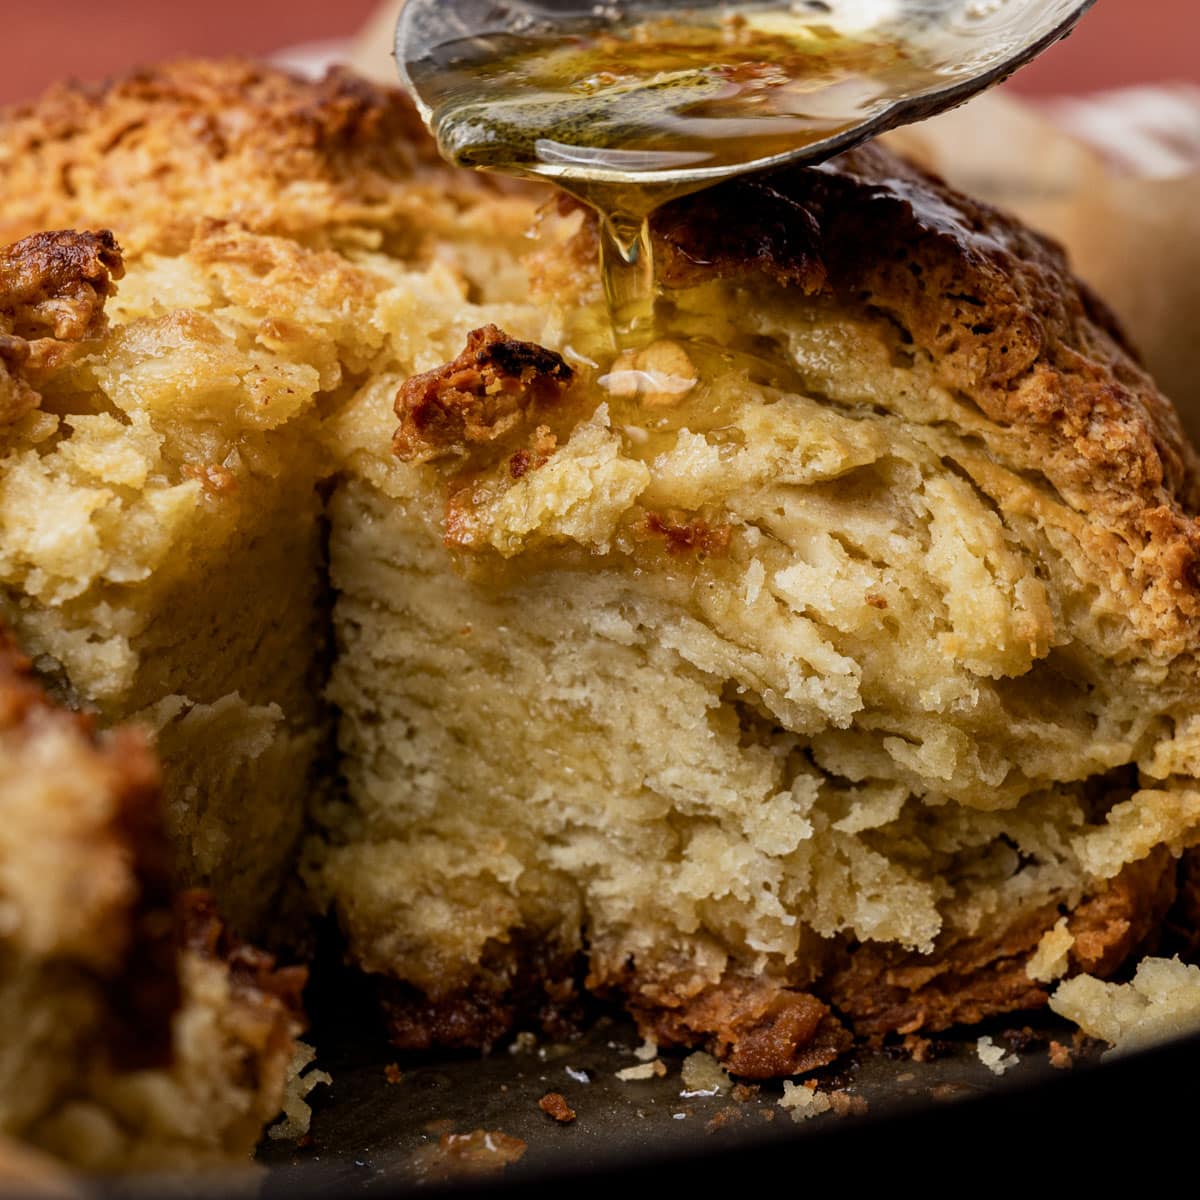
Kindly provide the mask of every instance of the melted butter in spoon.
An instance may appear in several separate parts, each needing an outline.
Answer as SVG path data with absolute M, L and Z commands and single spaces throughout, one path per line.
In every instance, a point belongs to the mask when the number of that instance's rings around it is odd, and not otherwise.
M 556 178 L 674 183 L 672 173 L 723 169 L 787 154 L 858 124 L 908 91 L 919 90 L 939 77 L 934 68 L 922 64 L 914 48 L 895 39 L 846 34 L 791 11 L 725 15 L 719 6 L 594 30 L 569 29 L 517 38 L 507 33 L 468 40 L 469 49 L 441 83 L 433 111 L 433 128 L 444 156 L 459 165 L 524 171 Z
M 458 165 L 550 178 L 599 212 L 602 274 L 617 348 L 638 347 L 654 337 L 655 282 L 648 218 L 663 203 L 706 186 L 735 166 L 783 156 L 857 126 L 900 96 L 930 86 L 940 75 L 914 48 L 891 37 L 843 34 L 813 15 L 784 10 L 727 15 L 720 6 L 590 29 L 574 24 L 522 38 L 505 33 L 473 38 L 442 48 L 440 77 L 421 82 L 431 109 L 431 125 L 443 156 Z
M 818 161 L 889 128 L 942 112 L 1003 79 L 1068 33 L 1096 0 L 740 0 L 692 5 L 686 0 L 406 0 L 396 32 L 397 59 L 402 76 L 447 158 L 462 165 L 552 179 L 600 212 L 603 276 L 619 350 L 652 343 L 656 333 L 654 275 L 647 219 L 662 203 L 745 171 L 776 167 L 788 161 Z

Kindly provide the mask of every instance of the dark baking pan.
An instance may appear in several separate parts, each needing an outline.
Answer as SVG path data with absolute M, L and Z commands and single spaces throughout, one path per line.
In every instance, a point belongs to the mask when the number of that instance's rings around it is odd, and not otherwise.
M 779 1104 L 782 1084 L 713 1095 L 682 1096 L 681 1055 L 662 1055 L 667 1075 L 640 1081 L 619 1081 L 614 1072 L 637 1064 L 635 1031 L 616 1020 L 602 1019 L 584 1036 L 569 1043 L 496 1050 L 487 1057 L 391 1059 L 372 1035 L 322 1045 L 322 1062 L 334 1075 L 333 1087 L 315 1095 L 311 1141 L 265 1143 L 259 1157 L 270 1169 L 262 1188 L 264 1197 L 409 1196 L 440 1192 L 461 1196 L 545 1195 L 570 1200 L 581 1194 L 620 1195 L 622 1189 L 678 1195 L 694 1190 L 774 1187 L 780 1179 L 799 1191 L 818 1180 L 861 1179 L 878 1171 L 914 1182 L 928 1172 L 943 1178 L 950 1162 L 975 1162 L 978 1183 L 1039 1188 L 1057 1167 L 1080 1179 L 1090 1169 L 1115 1167 L 1138 1147 L 1173 1148 L 1188 1158 L 1196 1120 L 1192 1093 L 1200 1062 L 1200 1036 L 1122 1057 L 1103 1058 L 1095 1045 L 1078 1053 L 1071 1069 L 1053 1069 L 1047 1050 L 1050 1041 L 1071 1042 L 1068 1028 L 1040 1016 L 1030 1026 L 1011 1019 L 927 1046 L 933 1061 L 913 1062 L 900 1047 L 859 1053 L 820 1074 L 822 1090 L 839 1093 L 842 1116 L 833 1110 L 797 1124 Z M 447 1169 L 442 1136 L 491 1132 L 497 1157 L 481 1175 Z M 1017 1061 L 998 1079 L 976 1054 L 980 1033 L 1014 1053 Z M 559 1124 L 537 1106 L 547 1092 L 558 1092 L 577 1115 L 570 1124 Z M 499 1165 L 517 1143 L 525 1143 L 519 1160 Z

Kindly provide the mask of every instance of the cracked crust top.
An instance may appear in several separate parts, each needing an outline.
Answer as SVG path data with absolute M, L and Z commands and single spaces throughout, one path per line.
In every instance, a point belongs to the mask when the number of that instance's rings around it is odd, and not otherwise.
M 712 275 L 745 275 L 758 270 L 776 281 L 893 312 L 918 345 L 939 362 L 944 381 L 970 395 L 993 421 L 1055 434 L 1054 463 L 1074 482 L 1099 491 L 1136 491 L 1148 501 L 1175 499 L 1192 511 L 1200 501 L 1196 456 L 1183 436 L 1175 410 L 1140 369 L 1107 307 L 1072 276 L 1062 249 L 1007 216 L 972 200 L 879 146 L 867 145 L 815 168 L 733 183 L 670 205 L 660 216 L 657 231 L 666 252 L 663 273 L 668 285 L 678 287 Z M 749 215 L 738 223 L 727 219 L 733 210 Z
M 410 184 L 428 166 L 437 166 L 441 200 L 431 190 L 427 204 L 445 203 L 447 185 L 434 148 L 411 104 L 398 89 L 381 88 L 341 69 L 314 83 L 262 64 L 239 60 L 186 60 L 137 71 L 99 85 L 60 84 L 32 103 L 0 111 L 0 242 L 63 225 L 112 227 L 128 249 L 181 247 L 199 217 L 223 217 L 259 231 L 320 240 L 339 227 L 357 224 L 379 228 L 413 205 Z M 476 193 L 489 187 L 467 176 L 461 189 Z

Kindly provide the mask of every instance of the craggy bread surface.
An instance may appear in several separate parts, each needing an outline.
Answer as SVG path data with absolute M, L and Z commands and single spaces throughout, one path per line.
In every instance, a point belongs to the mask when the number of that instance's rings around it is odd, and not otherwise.
M 425 237 L 459 213 L 461 196 L 498 188 L 469 177 L 448 178 L 412 106 L 397 93 L 336 69 L 316 83 L 246 60 L 187 60 L 147 69 L 98 85 L 62 84 L 32 103 L 0 112 L 0 241 L 11 241 L 32 232 L 65 227 L 111 227 L 127 251 L 181 246 L 201 220 L 214 217 L 311 244 L 350 239 Z
M 428 615 L 415 619 L 430 641 L 478 623 L 519 641 L 523 604 L 540 613 L 524 628 L 554 661 L 548 688 L 592 690 L 586 720 L 606 730 L 620 722 L 596 714 L 626 693 L 646 714 L 618 737 L 674 736 L 637 680 L 637 654 L 608 690 L 597 679 L 570 675 L 570 621 L 588 624 L 586 593 L 591 562 L 608 605 L 648 635 L 683 639 L 671 620 L 643 612 L 614 579 L 624 569 L 641 580 L 632 590 L 669 599 L 730 646 L 710 653 L 697 641 L 682 654 L 689 667 L 730 671 L 743 744 L 768 743 L 779 757 L 802 748 L 824 777 L 818 806 L 850 804 L 833 826 L 865 836 L 814 848 L 831 877 L 866 846 L 899 871 L 885 884 L 859 860 L 839 900 L 835 886 L 784 909 L 826 940 L 774 938 L 765 905 L 728 898 L 775 869 L 714 832 L 705 867 L 690 859 L 687 835 L 613 818 L 601 797 L 581 819 L 576 780 L 504 778 L 514 797 L 560 788 L 575 804 L 575 819 L 616 840 L 641 827 L 665 866 L 609 861 L 642 853 L 632 836 L 608 857 L 532 804 L 494 821 L 554 848 L 508 852 L 580 871 L 557 899 L 568 926 L 582 903 L 588 944 L 545 915 L 554 885 L 527 900 L 567 965 L 579 951 L 587 967 L 564 966 L 563 986 L 587 973 L 586 987 L 624 995 L 646 1031 L 665 1043 L 704 1041 L 743 1074 L 781 1074 L 830 1059 L 839 1049 L 836 1016 L 863 1034 L 940 1029 L 1046 1003 L 1055 974 L 1038 975 L 1060 923 L 1068 945 L 1059 970 L 1106 975 L 1155 940 L 1176 895 L 1177 855 L 1198 836 L 1195 780 L 1196 455 L 1102 304 L 1072 279 L 1058 248 L 873 146 L 824 165 L 726 186 L 673 204 L 655 222 L 670 337 L 632 358 L 625 369 L 644 374 L 631 400 L 585 313 L 598 298 L 594 228 L 587 218 L 568 246 L 540 247 L 531 274 L 537 296 L 549 307 L 566 294 L 583 299 L 555 340 L 578 373 L 540 402 L 566 365 L 561 358 L 512 378 L 503 391 L 504 420 L 486 421 L 486 436 L 463 436 L 469 418 L 497 402 L 487 379 L 492 348 L 524 345 L 492 327 L 475 330 L 453 360 L 404 384 L 397 394 L 395 453 L 419 469 L 382 485 L 404 503 L 430 505 L 429 532 L 439 534 L 460 570 L 492 584 L 496 606 L 456 604 L 442 631 Z M 526 991 L 511 929 L 493 923 L 475 974 L 426 974 L 419 955 L 402 959 L 433 995 L 406 1012 L 390 996 L 397 1038 L 422 1045 L 434 1030 L 493 1030 L 508 1021 Z M 792 379 L 766 387 L 814 398 L 825 411 L 800 415 L 768 393 L 752 419 L 744 396 L 689 390 L 688 337 L 727 339 L 762 358 L 791 356 Z M 826 649 L 843 657 L 826 678 L 833 694 L 841 673 L 863 673 L 841 702 L 804 699 L 799 676 L 762 670 L 763 661 L 787 662 L 788 631 L 766 608 L 746 620 L 741 590 L 789 574 L 806 582 L 780 596 L 795 612 L 809 612 Z M 388 953 L 419 936 L 369 885 L 346 910 L 352 936 L 386 975 Z M 897 514 L 924 490 L 932 538 L 896 519 L 892 538 L 857 539 L 855 496 L 864 512 Z M 908 883 L 945 888 L 928 942 L 907 921 Z M 454 766 L 427 765 L 445 789 L 427 831 L 462 818 L 452 795 L 472 776 Z M 454 739 L 486 762 L 505 761 L 490 724 L 465 732 L 456 718 Z M 876 827 L 855 805 L 886 804 L 876 789 L 897 782 L 914 800 Z M 529 764 L 573 754 L 529 719 Z M 397 810 L 379 802 L 380 777 L 363 770 L 364 811 L 371 822 Z M 335 871 L 388 860 L 388 839 L 356 861 L 353 847 L 334 851 Z M 866 915 L 846 898 L 874 893 L 893 920 Z M 411 670 L 445 670 L 460 655 L 405 658 Z M 795 556 L 785 569 L 754 547 L 782 541 Z M 814 520 L 786 522 L 815 483 Z M 916 474 L 868 473 L 891 458 L 908 461 Z M 674 811 L 682 828 L 704 801 L 688 797 Z M 892 644 L 909 647 L 890 661 L 878 626 L 889 621 Z M 811 880 L 822 871 L 793 855 L 789 869 Z M 850 553 L 822 549 L 819 521 Z M 555 623 L 553 600 L 575 606 L 566 624 Z M 705 898 L 676 903 L 681 878 Z M 413 777 L 420 807 L 438 793 Z M 645 383 L 656 368 L 675 380 L 668 388 Z M 991 836 L 988 866 L 968 865 Z M 364 533 L 360 552 L 388 555 Z

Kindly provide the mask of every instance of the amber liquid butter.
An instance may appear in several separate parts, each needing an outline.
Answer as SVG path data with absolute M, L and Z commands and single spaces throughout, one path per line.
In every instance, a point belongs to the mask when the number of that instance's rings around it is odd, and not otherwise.
M 820 3 L 728 13 L 722 6 L 705 6 L 651 19 L 629 19 L 597 28 L 569 22 L 549 33 L 488 35 L 443 48 L 438 78 L 421 81 L 432 108 L 432 127 L 443 156 L 459 165 L 549 178 L 596 209 L 601 217 L 602 268 L 617 344 L 623 348 L 644 342 L 654 330 L 654 274 L 647 219 L 662 203 L 715 181 L 723 169 L 783 156 L 860 124 L 903 94 L 929 86 L 937 72 L 897 38 L 843 33 L 831 24 Z

